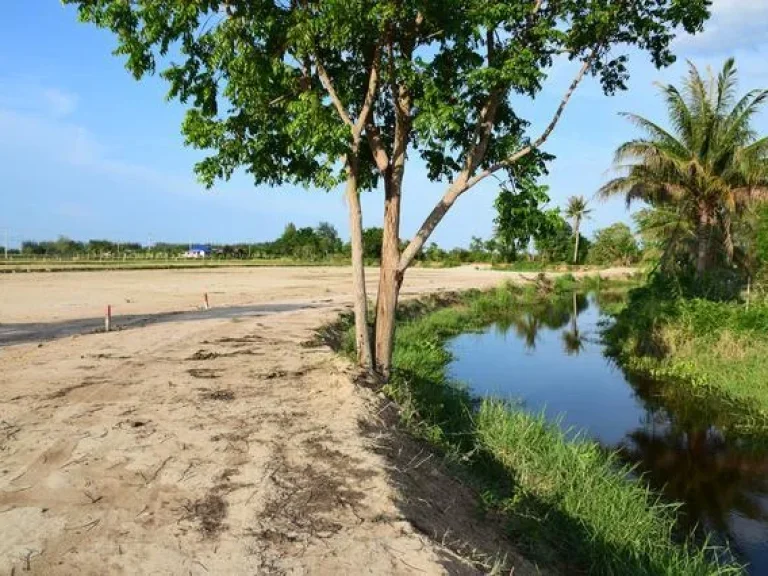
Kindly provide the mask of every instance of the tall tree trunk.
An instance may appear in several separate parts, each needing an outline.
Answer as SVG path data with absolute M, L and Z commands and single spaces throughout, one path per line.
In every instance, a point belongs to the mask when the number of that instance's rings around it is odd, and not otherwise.
M 733 263 L 734 251 L 734 245 L 732 227 L 732 220 L 730 214 L 726 212 L 722 218 L 724 239 L 723 239 L 726 257 L 726 261 L 729 266 Z
M 574 221 L 575 244 L 573 261 L 574 265 L 578 263 L 578 255 L 580 236 L 580 220 L 577 216 Z
M 363 240 L 362 229 L 362 215 L 358 185 L 358 179 L 359 161 L 356 153 L 349 155 L 346 191 L 349 213 L 351 252 L 354 299 L 355 329 L 355 338 L 358 364 L 369 371 L 373 368 L 370 340 L 367 322 L 367 299 L 365 281 Z
M 395 331 L 395 317 L 398 299 L 403 277 L 398 268 L 400 256 L 399 243 L 399 231 L 401 188 L 401 179 L 396 176 L 385 178 L 385 207 L 383 229 L 382 252 L 379 284 L 377 297 L 375 343 L 375 358 L 376 370 L 386 381 L 390 375 Z
M 384 170 L 385 204 L 379 286 L 377 296 L 375 338 L 375 366 L 378 373 L 385 381 L 389 379 L 394 345 L 396 309 L 404 272 L 400 267 L 400 239 L 399 235 L 402 185 L 405 171 L 406 155 L 411 129 L 411 97 L 406 86 L 401 84 L 393 87 L 395 115 L 395 131 L 390 165 Z M 404 48 L 405 54 L 414 48 L 411 44 L 410 48 Z
M 697 244 L 696 275 L 698 279 L 702 278 L 707 269 L 708 263 L 709 233 L 709 225 L 708 212 L 705 206 L 699 207 L 699 219 L 696 236 Z

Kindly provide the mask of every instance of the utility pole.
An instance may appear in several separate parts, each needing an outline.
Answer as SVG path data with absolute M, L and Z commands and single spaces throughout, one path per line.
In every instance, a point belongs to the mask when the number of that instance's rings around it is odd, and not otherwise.
M 8 228 L 4 228 L 4 257 L 7 261 L 8 257 L 9 235 L 9 230 Z

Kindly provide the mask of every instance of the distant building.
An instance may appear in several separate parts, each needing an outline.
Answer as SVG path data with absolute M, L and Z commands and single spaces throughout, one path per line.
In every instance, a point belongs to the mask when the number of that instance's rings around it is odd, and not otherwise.
M 182 256 L 185 258 L 205 258 L 211 256 L 211 247 L 206 245 L 191 245 L 189 249 Z

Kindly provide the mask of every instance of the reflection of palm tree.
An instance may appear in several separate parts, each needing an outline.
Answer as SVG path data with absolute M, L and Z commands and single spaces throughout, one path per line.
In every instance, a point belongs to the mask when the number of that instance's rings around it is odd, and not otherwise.
M 646 408 L 646 418 L 643 426 L 630 434 L 619 447 L 620 456 L 631 463 L 638 463 L 652 487 L 664 493 L 669 499 L 685 503 L 682 518 L 691 526 L 697 522 L 721 531 L 727 531 L 727 522 L 731 512 L 736 511 L 749 518 L 768 521 L 768 509 L 761 508 L 759 498 L 768 495 L 768 463 L 765 453 L 734 440 L 731 436 L 730 410 L 711 399 L 692 401 L 689 393 L 679 386 L 663 384 L 636 374 L 624 374 Z M 720 430 L 728 431 L 725 435 Z
M 541 323 L 536 314 L 530 313 L 525 313 L 516 317 L 513 323 L 517 335 L 523 339 L 527 349 L 531 350 L 535 349 L 538 333 L 541 327 Z
M 578 355 L 582 350 L 584 346 L 584 341 L 578 327 L 579 301 L 575 291 L 572 295 L 572 310 L 570 318 L 571 324 L 570 330 L 564 330 L 562 336 L 564 347 L 564 351 L 569 355 Z
M 768 510 L 761 508 L 759 496 L 768 494 L 768 463 L 762 455 L 739 449 L 726 443 L 722 435 L 712 429 L 698 428 L 678 429 L 673 425 L 660 433 L 642 428 L 630 434 L 626 443 L 619 447 L 622 457 L 633 463 L 639 463 L 652 487 L 665 493 L 669 498 L 686 504 L 684 516 L 690 525 L 699 522 L 721 531 L 727 531 L 727 521 L 731 512 L 736 511 L 748 518 L 764 521 L 768 520 Z
M 533 312 L 540 320 L 543 325 L 554 330 L 560 329 L 569 322 L 571 315 L 571 304 L 566 298 L 556 298 L 548 301 L 534 308 Z

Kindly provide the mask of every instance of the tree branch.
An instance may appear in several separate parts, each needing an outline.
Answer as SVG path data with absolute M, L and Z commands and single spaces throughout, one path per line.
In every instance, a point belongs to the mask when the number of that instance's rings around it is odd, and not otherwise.
M 387 171 L 389 164 L 389 158 L 385 149 L 385 147 L 381 139 L 378 127 L 374 123 L 372 118 L 369 118 L 369 121 L 366 125 L 365 131 L 374 160 L 378 169 L 382 175 Z
M 462 177 L 468 174 L 465 167 L 460 176 L 448 187 L 444 195 L 425 220 L 402 254 L 399 264 L 399 272 L 404 272 L 411 263 L 413 259 L 450 208 L 458 198 L 462 194 L 490 175 L 516 162 L 546 142 L 548 138 L 556 126 L 571 97 L 588 70 L 597 53 L 596 48 L 585 60 L 564 95 L 551 120 L 539 137 L 532 143 L 516 152 L 507 158 L 493 165 L 470 178 Z M 469 151 L 468 156 L 475 155 L 479 146 Z
M 466 188 L 467 190 L 488 176 L 503 168 L 512 164 L 527 155 L 532 151 L 545 143 L 558 123 L 570 99 L 589 68 L 594 57 L 594 52 L 590 57 L 586 59 L 564 95 L 550 122 L 542 133 L 534 142 L 519 150 L 509 157 L 495 164 L 475 175 L 467 181 Z
M 315 53 L 315 61 L 318 72 L 318 75 L 322 83 L 329 95 L 341 119 L 354 131 L 355 127 L 338 95 L 328 74 L 319 58 Z
M 372 61 L 367 91 L 365 97 L 359 116 L 352 129 L 354 139 L 358 141 L 367 122 L 372 111 L 373 104 L 378 90 L 379 74 L 378 70 L 380 61 L 380 46 L 378 42 L 374 49 L 374 53 Z

